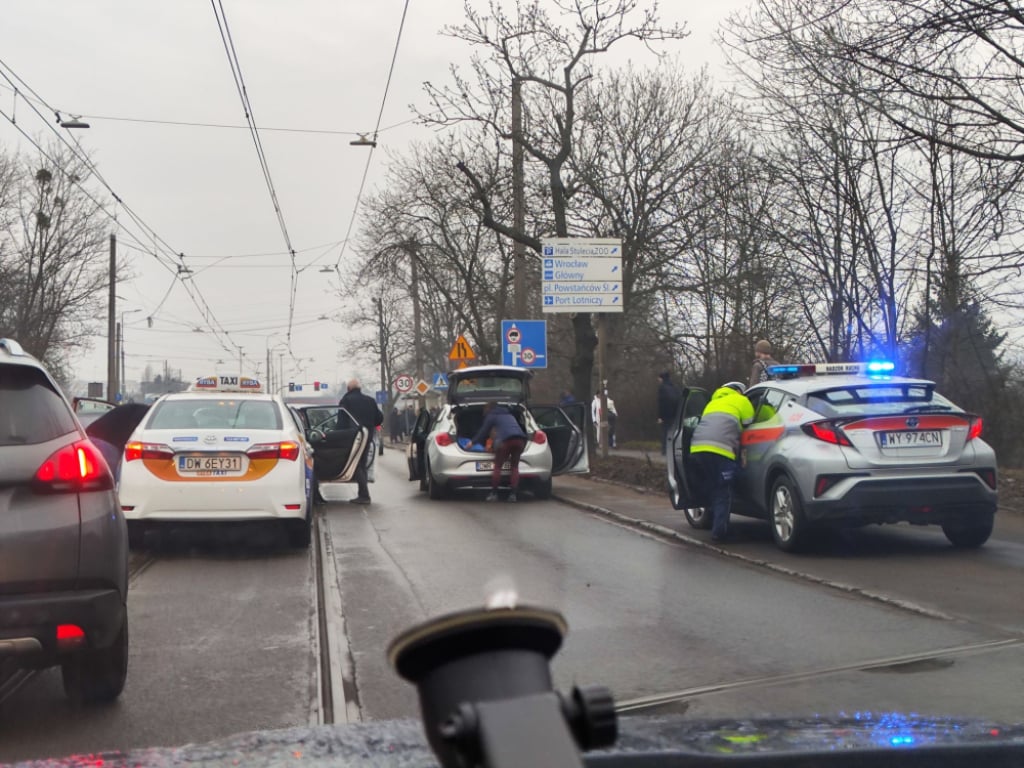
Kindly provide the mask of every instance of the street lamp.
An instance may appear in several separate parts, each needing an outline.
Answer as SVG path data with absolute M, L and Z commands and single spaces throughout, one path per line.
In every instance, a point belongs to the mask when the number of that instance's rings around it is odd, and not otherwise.
M 120 385 L 120 390 L 126 389 L 125 380 L 125 362 L 124 339 L 124 333 L 125 325 L 124 321 L 125 315 L 144 311 L 141 309 L 134 309 L 120 312 L 120 322 L 117 335 L 120 364 L 118 380 Z M 119 396 L 123 393 L 119 391 L 115 397 Z

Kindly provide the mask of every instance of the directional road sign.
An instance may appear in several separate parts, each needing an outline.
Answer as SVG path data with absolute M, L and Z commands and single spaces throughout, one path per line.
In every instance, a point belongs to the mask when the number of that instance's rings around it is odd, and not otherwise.
M 387 402 L 388 394 L 386 390 L 376 390 L 375 393 L 375 400 L 378 405 L 385 405 Z
M 546 320 L 502 320 L 501 332 L 502 364 L 516 367 L 547 368 L 546 337 Z
M 566 312 L 622 312 L 622 254 L 621 241 L 614 239 L 559 238 L 542 240 L 542 309 L 543 313 Z

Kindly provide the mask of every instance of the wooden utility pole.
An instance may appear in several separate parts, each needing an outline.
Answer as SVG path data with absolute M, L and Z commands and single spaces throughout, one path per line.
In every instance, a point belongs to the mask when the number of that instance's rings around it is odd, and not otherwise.
M 524 152 L 522 144 L 522 111 L 521 82 L 520 78 L 512 78 L 512 137 L 513 227 L 518 232 L 523 232 L 525 227 Z M 523 319 L 527 318 L 526 283 L 526 246 L 518 240 L 513 240 L 514 290 L 514 318 Z

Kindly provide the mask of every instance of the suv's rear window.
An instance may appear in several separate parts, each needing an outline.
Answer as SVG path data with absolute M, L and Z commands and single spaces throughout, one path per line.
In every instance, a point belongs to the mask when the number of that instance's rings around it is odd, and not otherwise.
M 146 426 L 147 429 L 225 429 L 230 430 L 257 429 L 278 430 L 282 429 L 279 409 L 273 401 L 220 398 L 201 399 L 191 398 L 165 400 L 155 406 L 153 414 Z
M 34 367 L 19 365 L 0 365 L 0 446 L 43 443 L 76 430 L 74 419 L 68 406 L 62 398 L 53 388 L 42 371 Z
M 523 378 L 514 376 L 486 375 L 482 375 L 471 378 L 459 379 L 453 382 L 452 394 L 463 398 L 467 397 L 498 398 L 505 397 L 523 400 L 526 396 L 526 384 Z
M 934 391 L 933 386 L 926 384 L 902 384 L 894 382 L 874 385 L 860 385 L 831 389 L 808 394 L 808 407 L 817 412 L 830 417 L 879 414 L 893 414 L 919 412 L 959 410 L 953 403 Z

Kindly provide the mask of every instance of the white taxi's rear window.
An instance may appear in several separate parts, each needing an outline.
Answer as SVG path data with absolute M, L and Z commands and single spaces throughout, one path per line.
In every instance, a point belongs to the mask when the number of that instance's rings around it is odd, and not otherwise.
M 154 411 L 147 425 L 146 429 L 208 429 L 231 430 L 281 430 L 282 426 L 279 409 L 274 401 L 223 397 L 205 399 L 194 398 L 165 400 L 154 407 Z
M 876 385 L 857 385 L 809 393 L 807 407 L 828 417 L 865 415 L 958 410 L 954 404 L 936 392 L 930 384 L 901 383 L 888 383 Z

